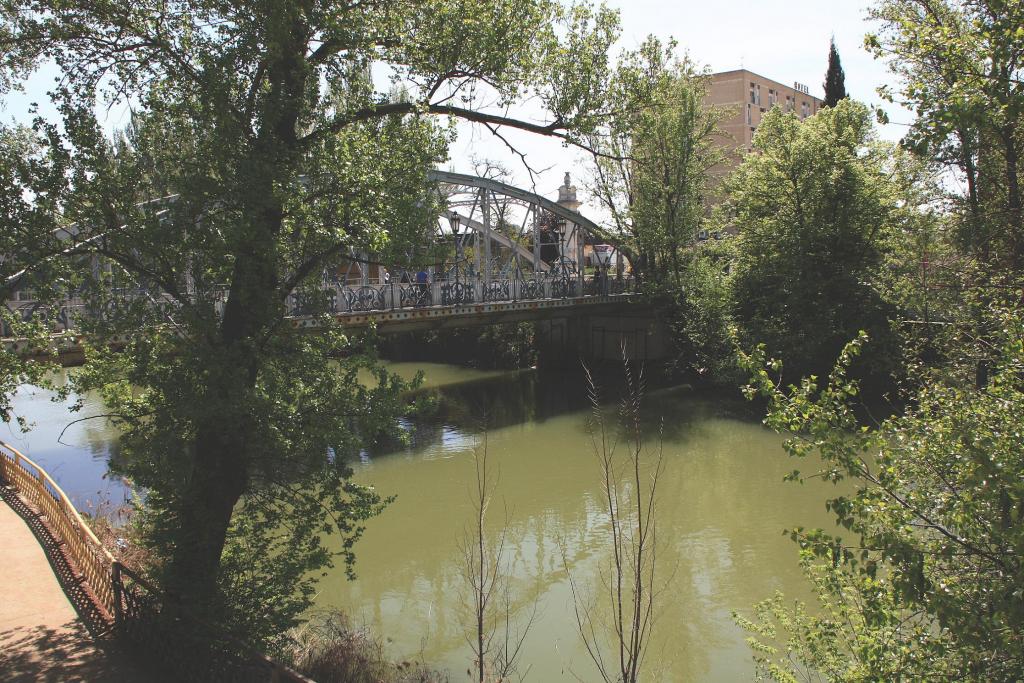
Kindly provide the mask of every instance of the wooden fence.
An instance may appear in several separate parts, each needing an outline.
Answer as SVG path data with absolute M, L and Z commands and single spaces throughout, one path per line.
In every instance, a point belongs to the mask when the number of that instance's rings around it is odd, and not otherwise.
M 56 539 L 63 544 L 70 563 L 82 574 L 98 605 L 111 619 L 116 612 L 112 575 L 112 569 L 115 559 L 102 545 L 56 482 L 36 463 L 5 443 L 0 442 L 0 479 L 13 486 L 23 499 L 40 514 L 45 517 L 46 524 Z
M 12 486 L 21 498 L 43 518 L 47 528 L 64 550 L 70 563 L 82 576 L 97 607 L 114 626 L 118 635 L 148 656 L 151 665 L 158 662 L 165 672 L 175 672 L 179 680 L 242 681 L 285 683 L 315 683 L 239 641 L 192 617 L 151 584 L 119 563 L 100 542 L 62 490 L 43 468 L 4 442 L 0 442 L 0 484 Z

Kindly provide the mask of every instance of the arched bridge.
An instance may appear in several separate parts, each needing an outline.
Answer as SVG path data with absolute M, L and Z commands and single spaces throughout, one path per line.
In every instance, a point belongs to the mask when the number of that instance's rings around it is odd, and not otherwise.
M 382 334 L 434 328 L 459 327 L 518 321 L 541 321 L 585 315 L 621 316 L 637 300 L 627 248 L 593 221 L 580 214 L 575 190 L 567 174 L 555 200 L 495 179 L 433 170 L 428 174 L 437 186 L 443 212 L 404 261 L 406 265 L 385 263 L 372 253 L 351 250 L 341 265 L 325 271 L 320 285 L 291 292 L 286 301 L 288 316 L 295 327 L 312 328 L 322 324 L 322 304 L 326 293 L 330 314 L 338 324 L 355 329 L 372 325 Z M 47 312 L 55 331 L 73 330 L 77 316 L 97 315 L 83 302 L 71 298 L 55 310 Z M 41 311 L 29 292 L 20 292 L 6 305 L 28 317 Z M 160 292 L 127 289 L 116 293 L 124 299 L 162 301 Z M 226 289 L 218 297 L 221 308 L 228 295 Z
M 459 327 L 511 321 L 550 319 L 587 311 L 610 311 L 632 300 L 633 282 L 628 262 L 616 239 L 577 211 L 579 204 L 567 173 L 557 201 L 494 179 L 442 171 L 431 171 L 429 177 L 436 183 L 445 209 L 424 244 L 430 246 L 429 265 L 411 269 L 379 263 L 368 253 L 351 252 L 347 268 L 325 275 L 324 286 L 332 297 L 331 308 L 337 322 L 356 328 L 373 324 L 383 333 L 442 327 Z M 288 304 L 295 326 L 315 326 L 318 321 L 303 310 L 303 292 L 294 292 Z M 423 261 L 425 257 L 410 254 L 408 261 Z

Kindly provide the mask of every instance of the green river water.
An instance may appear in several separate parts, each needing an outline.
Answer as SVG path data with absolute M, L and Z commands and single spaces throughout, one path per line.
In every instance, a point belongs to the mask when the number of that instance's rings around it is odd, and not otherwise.
M 471 623 L 459 543 L 472 520 L 473 448 L 483 445 L 482 419 L 487 416 L 488 455 L 499 474 L 487 532 L 492 541 L 508 518 L 505 571 L 521 624 L 537 609 L 522 650 L 519 671 L 528 681 L 598 680 L 578 634 L 567 572 L 571 573 L 586 600 L 600 587 L 600 572 L 607 559 L 608 527 L 600 490 L 600 472 L 587 432 L 588 411 L 580 378 L 534 372 L 486 372 L 446 365 L 391 363 L 392 370 L 408 377 L 421 368 L 426 374 L 425 390 L 435 393 L 441 405 L 440 416 L 411 426 L 411 445 L 363 455 L 355 465 L 356 478 L 397 499 L 370 523 L 356 547 L 356 581 L 348 581 L 341 566 L 321 580 L 316 609 L 340 608 L 384 638 L 387 653 L 396 660 L 415 660 L 450 671 L 452 681 L 469 680 Z M 646 396 L 649 446 L 656 447 L 662 423 L 665 461 L 658 506 L 658 579 L 660 586 L 653 637 L 646 661 L 646 681 L 749 681 L 754 671 L 744 633 L 730 617 L 780 589 L 790 597 L 807 598 L 807 587 L 798 567 L 796 547 L 782 532 L 792 526 L 832 526 L 823 504 L 830 488 L 817 482 L 800 485 L 781 481 L 793 465 L 781 449 L 781 438 L 763 428 L 745 405 L 728 399 L 701 397 L 683 388 L 651 389 Z M 37 425 L 28 435 L 0 434 L 50 470 L 80 508 L 127 495 L 122 483 L 105 478 L 107 458 L 116 457 L 116 433 L 100 419 L 73 424 L 57 443 L 57 434 L 74 418 L 42 392 L 23 387 L 15 405 Z M 88 400 L 85 414 L 101 414 L 101 407 Z

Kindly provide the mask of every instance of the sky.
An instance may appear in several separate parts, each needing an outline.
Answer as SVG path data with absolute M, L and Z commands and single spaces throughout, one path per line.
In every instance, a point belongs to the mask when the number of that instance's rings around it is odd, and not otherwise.
M 809 86 L 811 94 L 822 98 L 830 39 L 834 37 L 845 73 L 847 92 L 855 99 L 886 110 L 892 123 L 879 129 L 881 137 L 898 141 L 912 119 L 912 113 L 880 100 L 875 90 L 892 79 L 884 63 L 875 60 L 863 47 L 863 36 L 873 28 L 865 16 L 872 3 L 860 0 L 607 0 L 608 5 L 620 11 L 622 28 L 621 47 L 635 47 L 650 33 L 665 39 L 672 36 L 691 59 L 715 72 L 743 68 L 790 86 L 795 80 Z M 533 136 L 510 134 L 527 151 L 533 168 L 547 168 L 535 182 L 535 191 L 553 198 L 567 171 L 575 178 L 585 175 L 587 165 L 581 153 L 562 148 L 558 142 Z M 451 166 L 457 171 L 472 172 L 472 156 L 501 159 L 513 174 L 516 185 L 531 187 L 530 175 L 500 142 L 485 139 L 486 133 L 473 133 L 462 126 L 458 143 L 452 150 Z
M 719 72 L 743 67 L 786 85 L 798 81 L 809 86 L 811 94 L 822 97 L 830 38 L 834 37 L 845 72 L 847 89 L 852 98 L 887 110 L 891 123 L 880 130 L 882 137 L 893 140 L 900 139 L 912 117 L 910 112 L 881 101 L 875 90 L 892 79 L 884 64 L 873 59 L 863 48 L 863 37 L 872 27 L 865 18 L 870 1 L 855 0 L 605 0 L 610 7 L 620 10 L 622 30 L 619 48 L 634 48 L 649 34 L 678 40 L 680 53 L 687 52 L 693 61 Z M 520 162 L 499 140 L 465 123 L 459 127 L 459 139 L 452 148 L 448 169 L 473 173 L 475 160 L 496 160 L 510 170 L 513 183 L 553 198 L 565 172 L 571 172 L 582 189 L 587 164 L 580 152 L 564 148 L 559 141 L 513 131 L 506 133 L 509 140 L 526 153 L 533 169 L 545 169 L 533 179 Z M 12 94 L 0 112 L 0 118 L 27 121 L 28 102 L 39 101 L 45 116 L 54 111 L 45 105 L 45 92 L 52 84 L 56 70 L 49 68 L 33 77 L 24 95 Z M 127 112 L 122 109 L 110 112 L 107 125 L 113 128 L 127 124 Z

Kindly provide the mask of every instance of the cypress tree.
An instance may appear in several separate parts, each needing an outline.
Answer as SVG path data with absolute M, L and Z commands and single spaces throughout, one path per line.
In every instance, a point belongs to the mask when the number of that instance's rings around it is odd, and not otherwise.
M 840 58 L 833 38 L 831 42 L 828 63 L 828 67 L 824 84 L 825 98 L 825 105 L 829 107 L 834 107 L 839 101 L 848 97 L 845 87 L 845 75 L 841 65 Z

